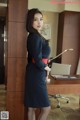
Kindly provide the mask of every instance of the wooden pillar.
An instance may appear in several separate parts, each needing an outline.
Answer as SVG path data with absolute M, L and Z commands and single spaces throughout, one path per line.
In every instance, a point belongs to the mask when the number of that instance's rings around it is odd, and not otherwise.
M 73 48 L 74 50 L 72 52 L 70 51 L 67 52 L 61 56 L 61 61 L 62 63 L 71 64 L 71 73 L 72 75 L 76 74 L 76 71 L 79 57 L 80 41 L 80 36 L 79 38 L 80 30 L 80 12 L 75 12 L 68 11 L 60 13 L 59 18 L 59 27 L 58 31 L 59 29 L 58 34 L 58 54 L 66 49 Z
M 9 120 L 24 120 L 24 103 L 23 105 L 24 99 L 24 83 L 25 75 L 26 59 L 26 35 L 27 35 L 26 31 L 25 24 L 27 9 L 27 1 L 29 0 L 8 0 L 8 48 L 7 65 L 7 97 L 6 102 L 7 100 L 6 107 L 9 112 L 10 116 Z

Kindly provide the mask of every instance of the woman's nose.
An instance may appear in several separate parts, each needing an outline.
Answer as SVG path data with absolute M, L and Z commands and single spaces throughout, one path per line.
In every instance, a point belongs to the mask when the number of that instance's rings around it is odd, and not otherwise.
M 39 25 L 41 21 L 39 19 L 38 21 Z

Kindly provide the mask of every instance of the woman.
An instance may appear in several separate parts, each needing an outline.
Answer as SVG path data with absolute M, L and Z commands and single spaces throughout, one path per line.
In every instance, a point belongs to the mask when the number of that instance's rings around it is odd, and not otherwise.
M 35 112 L 36 108 L 40 108 L 41 110 L 40 116 L 39 116 L 38 120 L 46 120 L 50 110 L 50 105 L 49 101 L 48 96 L 46 85 L 46 71 L 49 72 L 50 70 L 51 69 L 47 66 L 48 58 L 48 57 L 50 53 L 50 48 L 48 44 L 47 40 L 46 40 L 41 36 L 40 32 L 43 26 L 43 16 L 41 12 L 38 9 L 34 8 L 28 11 L 27 17 L 26 28 L 29 33 L 27 39 L 27 43 L 28 59 L 28 63 L 26 69 L 26 74 L 25 91 L 25 101 L 24 103 L 25 105 L 28 109 L 28 120 L 35 120 Z

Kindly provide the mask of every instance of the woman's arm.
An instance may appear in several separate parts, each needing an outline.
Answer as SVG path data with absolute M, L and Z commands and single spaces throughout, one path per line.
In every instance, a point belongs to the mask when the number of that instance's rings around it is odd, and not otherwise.
M 44 69 L 46 66 L 47 65 L 43 62 L 42 61 L 42 41 L 40 37 L 38 36 L 40 35 L 34 34 L 32 37 L 32 50 L 33 56 L 35 63 L 35 64 L 39 69 L 44 70 Z

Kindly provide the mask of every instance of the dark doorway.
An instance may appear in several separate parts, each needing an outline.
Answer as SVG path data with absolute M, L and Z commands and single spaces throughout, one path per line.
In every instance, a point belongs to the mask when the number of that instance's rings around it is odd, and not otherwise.
M 0 84 L 4 84 L 4 80 L 5 76 L 4 78 L 5 73 L 3 72 L 5 71 L 4 68 L 5 70 L 4 61 L 4 31 L 5 21 L 5 17 L 0 17 Z

